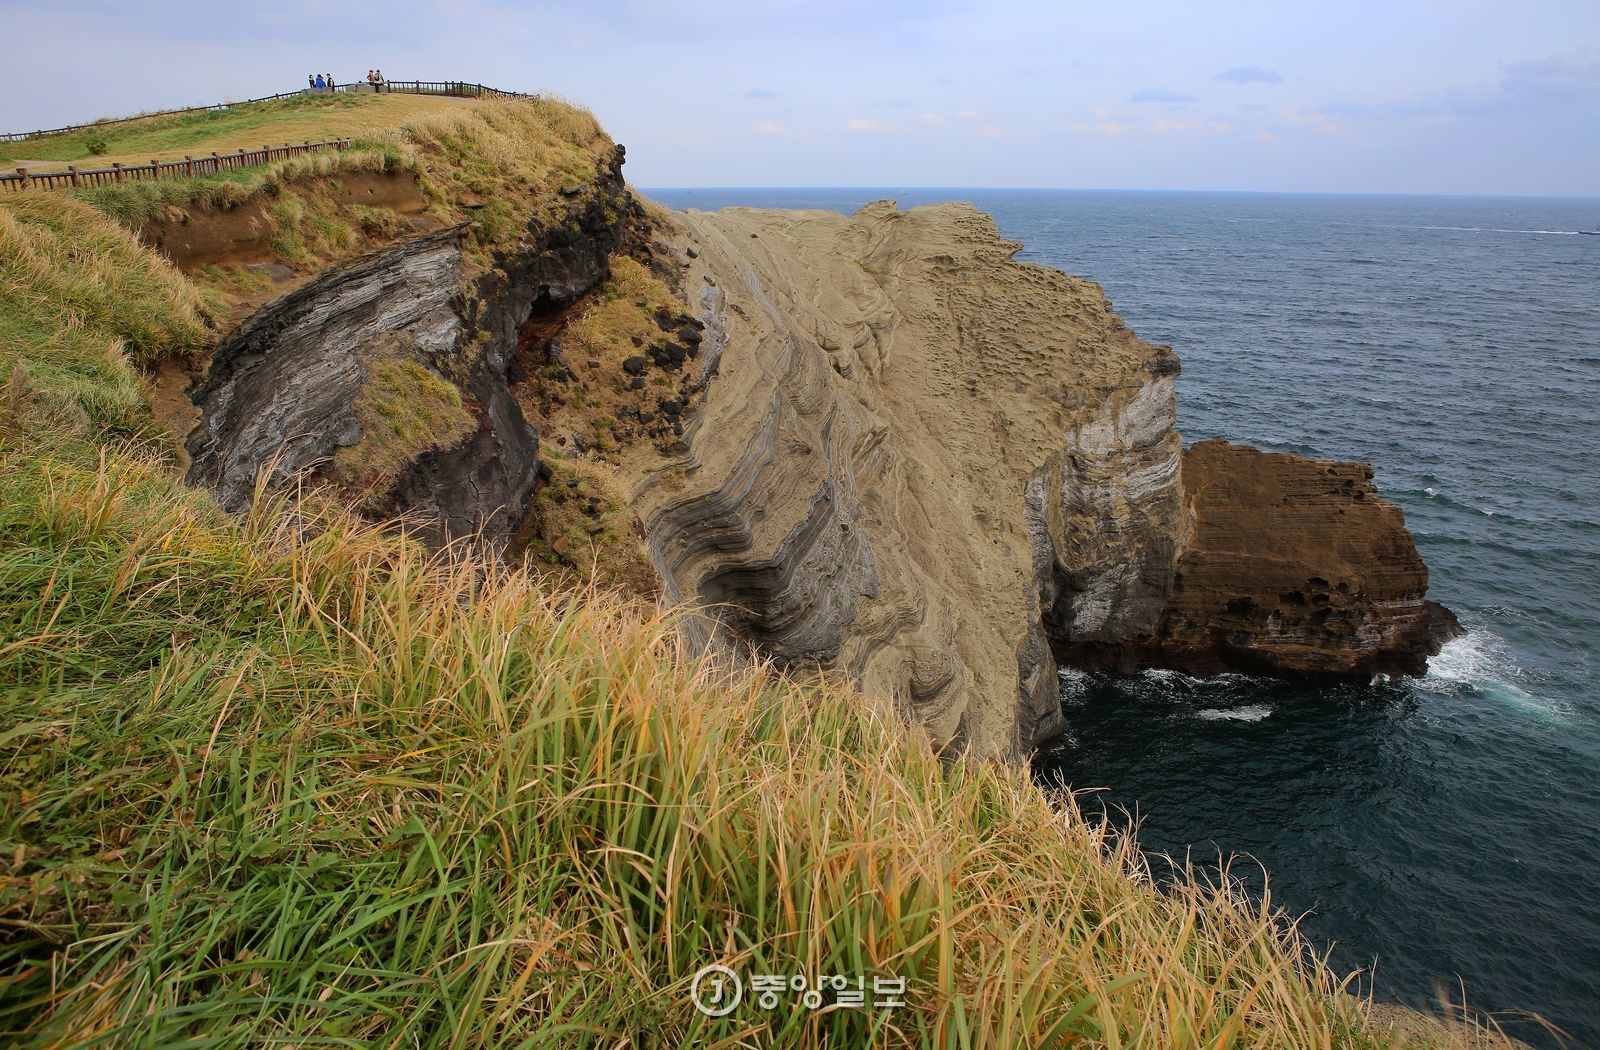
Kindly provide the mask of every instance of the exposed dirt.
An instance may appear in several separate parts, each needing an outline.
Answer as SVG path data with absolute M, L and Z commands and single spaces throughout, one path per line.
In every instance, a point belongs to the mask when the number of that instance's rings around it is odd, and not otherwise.
M 137 233 L 145 243 L 165 253 L 184 273 L 192 273 L 202 266 L 221 266 L 271 262 L 278 259 L 272 244 L 274 227 L 265 210 L 268 202 L 257 199 L 227 210 L 169 208 L 167 214 L 144 224 Z M 425 232 L 437 228 L 439 223 L 426 213 L 426 206 L 414 173 L 354 172 L 317 180 L 317 196 L 338 207 L 361 206 L 390 210 L 410 221 L 404 233 Z
M 187 437 L 199 421 L 201 413 L 188 397 L 188 391 L 197 379 L 203 376 L 209 364 L 209 358 L 198 360 L 187 365 L 173 359 L 161 361 L 153 371 L 145 374 L 144 379 L 148 385 L 153 415 L 159 424 L 166 428 L 175 439 L 181 470 L 188 470 L 190 458 L 185 445 Z

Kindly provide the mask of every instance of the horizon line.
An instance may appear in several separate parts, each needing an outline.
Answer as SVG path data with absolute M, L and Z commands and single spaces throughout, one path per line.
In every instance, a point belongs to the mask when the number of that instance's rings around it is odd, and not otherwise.
M 1293 196 L 1435 197 L 1591 201 L 1600 201 L 1600 194 L 1563 194 L 1541 193 L 1362 190 L 1287 190 L 1036 186 L 930 185 L 908 185 L 892 183 L 853 185 L 765 185 L 761 184 L 689 185 L 649 185 L 642 183 L 629 183 L 640 192 L 663 191 L 798 191 L 875 192 L 892 190 L 902 192 L 963 191 L 1124 193 L 1223 194 Z

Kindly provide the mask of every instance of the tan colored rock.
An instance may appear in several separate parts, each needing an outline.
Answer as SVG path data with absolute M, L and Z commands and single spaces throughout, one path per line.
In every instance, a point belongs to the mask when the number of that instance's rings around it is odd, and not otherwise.
M 704 602 L 725 642 L 748 644 L 792 667 L 843 667 L 868 690 L 895 696 L 942 746 L 1017 757 L 1061 728 L 1057 675 L 1043 626 L 1046 612 L 1108 632 L 1154 627 L 1175 553 L 1170 536 L 1177 524 L 1178 437 L 1173 429 L 1175 358 L 1127 331 L 1096 284 L 1012 259 L 1020 245 L 1000 239 L 991 219 L 962 204 L 898 211 L 885 201 L 848 218 L 827 212 L 783 213 L 740 209 L 682 216 L 689 293 L 707 324 L 705 402 L 688 429 L 680 467 L 643 483 L 635 502 L 670 597 Z M 1057 601 L 1054 575 L 1059 561 L 1083 592 Z
M 1055 660 L 1129 670 L 1148 665 L 1345 676 L 1418 671 L 1454 625 L 1449 613 L 1423 599 L 1427 576 L 1397 509 L 1377 498 L 1366 466 L 1306 460 L 1208 442 L 1185 454 L 1175 427 L 1175 355 L 1128 332 L 1096 284 L 1012 258 L 1020 246 L 1000 238 L 991 218 L 955 203 L 903 212 L 882 201 L 854 214 L 741 210 L 681 215 L 677 238 L 688 301 L 706 323 L 700 407 L 692 413 L 675 463 L 637 463 L 635 504 L 669 599 L 702 603 L 701 641 L 752 649 L 791 668 L 843 668 L 871 692 L 894 696 L 941 747 L 1016 759 L 1062 728 Z

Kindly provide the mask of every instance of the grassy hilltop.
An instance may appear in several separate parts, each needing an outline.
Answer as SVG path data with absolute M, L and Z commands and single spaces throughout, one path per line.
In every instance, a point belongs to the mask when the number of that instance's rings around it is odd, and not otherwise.
M 0 197 L 0 1041 L 24 1046 L 1183 1047 L 1360 1047 L 1442 1045 L 1375 1023 L 1269 907 L 1200 883 L 1157 892 L 1134 848 L 1033 787 L 1025 771 L 942 763 L 882 704 L 837 681 L 792 682 L 760 667 L 721 666 L 687 652 L 666 615 L 627 595 L 430 552 L 321 498 L 267 497 L 242 521 L 182 484 L 173 437 L 151 412 L 151 373 L 168 361 L 201 359 L 232 315 L 273 292 L 245 269 L 223 265 L 180 272 L 133 233 L 166 209 L 256 208 L 273 223 L 272 250 L 305 271 L 405 235 L 403 217 L 358 213 L 329 187 L 354 171 L 410 172 L 436 221 L 469 222 L 482 267 L 587 179 L 610 144 L 588 113 L 557 102 L 487 102 L 358 95 L 122 126 L 106 155 L 149 156 L 353 134 L 356 149 L 225 178 Z M 905 977 L 905 1005 L 895 1010 L 744 1006 L 720 1021 L 695 1012 L 689 978 L 713 961 L 744 973 Z M 636 319 L 616 314 L 646 278 L 620 263 L 627 296 L 601 295 L 575 323 L 575 340 L 626 338 Z M 83 160 L 90 143 L 71 137 L 13 145 L 32 159 Z

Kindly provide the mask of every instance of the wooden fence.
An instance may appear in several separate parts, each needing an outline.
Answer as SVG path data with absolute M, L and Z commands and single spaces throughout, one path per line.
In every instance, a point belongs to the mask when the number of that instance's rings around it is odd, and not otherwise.
M 131 117 L 102 120 L 87 124 L 26 132 L 0 133 L 0 142 L 13 142 L 113 126 L 151 118 L 202 112 L 219 111 L 292 97 L 332 93 L 370 93 L 376 88 L 363 80 L 329 89 L 306 88 L 244 101 L 147 113 Z M 383 86 L 383 92 L 437 95 L 457 97 L 529 98 L 538 96 L 492 88 L 479 84 L 463 82 L 387 81 Z
M 168 161 L 152 160 L 148 165 L 125 165 L 117 163 L 107 168 L 85 169 L 70 165 L 65 171 L 31 173 L 25 168 L 18 168 L 15 174 L 0 174 L 0 190 L 20 190 L 91 187 L 143 179 L 188 178 L 269 163 L 299 155 L 327 150 L 342 151 L 350 145 L 351 139 L 341 139 L 300 145 L 266 146 L 258 150 L 241 149 L 235 153 L 212 153 L 208 156 L 196 157 L 185 156 L 182 160 Z

